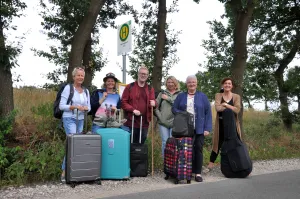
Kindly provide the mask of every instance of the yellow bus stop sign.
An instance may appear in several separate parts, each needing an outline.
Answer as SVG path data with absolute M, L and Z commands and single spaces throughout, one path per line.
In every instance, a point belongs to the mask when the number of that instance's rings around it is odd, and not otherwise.
M 123 24 L 120 29 L 119 34 L 120 40 L 124 42 L 125 41 L 126 41 L 129 35 L 129 28 L 128 24 Z

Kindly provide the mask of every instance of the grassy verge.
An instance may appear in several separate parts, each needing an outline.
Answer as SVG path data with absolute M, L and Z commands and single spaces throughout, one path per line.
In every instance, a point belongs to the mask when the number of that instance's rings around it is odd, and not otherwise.
M 64 145 L 65 135 L 60 125 L 59 121 L 52 117 L 52 104 L 57 93 L 41 89 L 27 89 L 15 89 L 14 92 L 15 105 L 17 113 L 12 130 L 6 133 L 2 141 L 4 144 L 0 148 L 1 155 L 0 156 L 0 185 L 21 184 L 35 182 L 58 180 L 60 175 L 60 167 L 64 152 Z M 293 132 L 286 132 L 283 127 L 281 120 L 277 118 L 268 112 L 248 110 L 244 112 L 244 126 L 243 139 L 248 145 L 251 157 L 254 160 L 300 157 L 300 124 L 295 124 Z M 161 153 L 161 139 L 156 127 L 154 133 L 154 169 L 159 171 L 163 170 L 163 161 Z M 204 165 L 208 164 L 212 141 L 212 136 L 205 137 L 204 158 Z M 150 129 L 148 136 L 147 142 L 149 149 L 149 163 L 151 172 L 151 165 L 152 133 Z M 213 118 L 215 117 L 215 113 L 213 109 Z M 218 156 L 217 163 L 221 160 Z

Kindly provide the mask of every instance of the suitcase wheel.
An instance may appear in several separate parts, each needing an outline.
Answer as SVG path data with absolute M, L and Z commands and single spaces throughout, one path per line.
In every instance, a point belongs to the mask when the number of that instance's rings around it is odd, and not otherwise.
M 164 179 L 167 180 L 169 179 L 169 175 L 166 175 Z
M 187 180 L 187 184 L 191 184 L 191 180 Z
M 75 188 L 76 184 L 74 183 L 72 183 L 70 184 L 71 188 Z
M 101 180 L 96 180 L 96 184 L 98 185 L 102 185 Z
M 179 180 L 177 178 L 175 181 L 175 184 L 178 184 L 179 182 Z

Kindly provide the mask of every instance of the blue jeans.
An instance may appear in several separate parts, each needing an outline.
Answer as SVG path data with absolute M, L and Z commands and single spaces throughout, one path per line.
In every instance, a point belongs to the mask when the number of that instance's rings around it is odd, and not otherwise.
M 159 124 L 159 129 L 162 141 L 162 156 L 164 156 L 164 151 L 166 144 L 167 139 L 171 137 L 172 137 L 172 128 L 168 128 L 164 126 L 160 125 Z
M 67 118 L 63 118 L 63 123 L 64 129 L 66 133 L 67 134 L 71 134 L 80 133 L 84 130 L 83 129 L 84 120 L 79 120 L 78 123 L 78 132 L 76 132 L 76 120 L 75 118 L 65 117 Z
M 104 128 L 104 127 L 97 125 L 93 123 L 92 126 L 92 133 L 96 134 L 94 133 L 96 133 L 98 129 L 103 128 Z
M 63 124 L 66 135 L 71 134 L 76 134 L 76 119 L 68 117 L 64 118 L 62 118 L 63 122 Z M 84 120 L 79 120 L 78 123 L 78 132 L 82 133 L 83 129 Z M 65 170 L 65 157 L 64 157 L 62 165 L 62 170 Z
M 120 127 L 121 129 L 130 133 L 131 133 L 130 128 L 126 126 L 122 125 Z

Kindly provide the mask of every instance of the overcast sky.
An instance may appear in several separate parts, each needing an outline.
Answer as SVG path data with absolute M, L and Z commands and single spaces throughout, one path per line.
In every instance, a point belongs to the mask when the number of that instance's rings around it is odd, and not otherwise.
M 176 45 L 178 50 L 179 63 L 170 69 L 169 73 L 183 82 L 188 75 L 194 74 L 198 71 L 204 69 L 199 67 L 198 63 L 203 63 L 205 60 L 204 50 L 201 46 L 202 40 L 208 38 L 209 31 L 209 26 L 206 22 L 214 19 L 221 20 L 220 16 L 224 13 L 224 6 L 217 0 L 203 0 L 198 4 L 194 3 L 193 0 L 179 0 L 179 11 L 178 13 L 167 16 L 167 21 L 172 21 L 171 28 L 183 31 L 179 36 L 180 44 Z M 19 67 L 13 69 L 14 74 L 20 75 L 22 81 L 14 84 L 14 86 L 22 86 L 27 85 L 40 86 L 49 81 L 45 78 L 45 74 L 54 70 L 55 66 L 46 59 L 35 56 L 31 49 L 33 48 L 48 51 L 50 46 L 55 41 L 48 40 L 45 34 L 42 33 L 43 30 L 41 25 L 42 19 L 39 15 L 41 9 L 39 6 L 39 0 L 26 0 L 27 8 L 24 12 L 25 16 L 20 18 L 14 19 L 13 23 L 18 27 L 17 31 L 10 32 L 9 40 L 12 42 L 18 42 L 15 37 L 25 34 L 26 38 L 22 42 L 23 50 L 18 59 Z M 103 68 L 101 72 L 97 72 L 93 82 L 94 85 L 101 86 L 103 77 L 109 72 L 114 72 L 119 79 L 122 80 L 122 72 L 118 65 L 122 65 L 122 56 L 117 56 L 117 30 L 110 28 L 100 30 L 101 36 L 99 45 L 103 48 L 103 51 L 108 60 L 108 64 Z M 119 25 L 127 21 L 133 19 L 129 16 L 121 16 L 116 19 L 116 24 Z M 140 1 L 136 0 L 129 0 L 136 8 L 140 7 Z M 134 81 L 128 74 L 126 83 Z M 130 66 L 127 59 L 127 67 Z M 259 108 L 264 107 L 260 105 Z M 166 1 L 169 3 L 172 1 Z
M 208 38 L 209 28 L 207 21 L 215 19 L 219 19 L 224 11 L 223 5 L 216 0 L 201 0 L 200 4 L 193 3 L 193 0 L 179 0 L 179 12 L 168 17 L 168 21 L 172 20 L 172 28 L 183 31 L 179 39 L 181 43 L 177 45 L 178 51 L 179 63 L 170 70 L 170 74 L 181 80 L 185 80 L 188 75 L 196 73 L 200 69 L 197 63 L 205 61 L 203 49 L 200 45 L 202 40 Z M 26 38 L 23 42 L 23 50 L 18 60 L 20 66 L 12 71 L 21 76 L 22 81 L 14 85 L 33 85 L 38 86 L 42 85 L 47 81 L 44 75 L 55 68 L 54 64 L 49 63 L 47 59 L 35 56 L 31 49 L 32 48 L 45 50 L 49 50 L 49 45 L 54 42 L 46 39 L 48 38 L 41 32 L 42 28 L 41 23 L 42 19 L 39 15 L 40 8 L 38 4 L 40 0 L 26 0 L 27 8 L 25 11 L 25 17 L 15 19 L 13 23 L 18 26 L 18 31 L 13 32 L 13 36 L 20 36 L 26 32 Z M 104 53 L 109 62 L 103 70 L 97 73 L 93 83 L 98 86 L 102 85 L 102 80 L 105 74 L 109 72 L 114 72 L 119 79 L 122 80 L 122 72 L 116 63 L 122 64 L 122 57 L 117 55 L 117 30 L 111 28 L 101 29 L 100 47 L 103 47 Z M 121 16 L 116 19 L 116 24 L 119 25 L 131 19 L 131 16 Z M 130 1 L 139 6 L 141 1 L 132 0 Z M 132 81 L 131 77 L 127 75 L 127 83 Z M 129 64 L 127 61 L 127 68 Z

